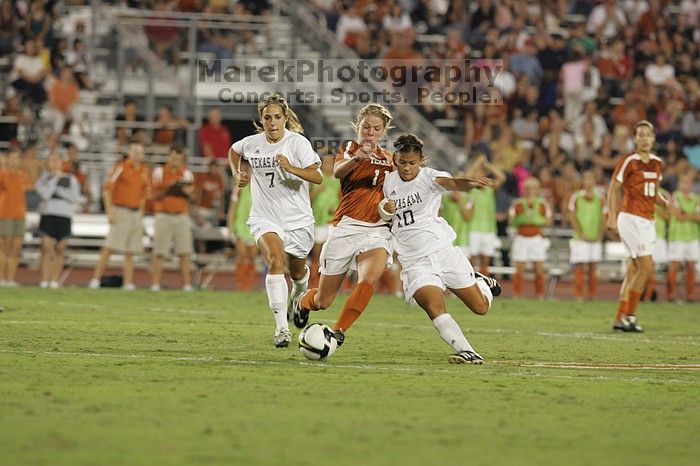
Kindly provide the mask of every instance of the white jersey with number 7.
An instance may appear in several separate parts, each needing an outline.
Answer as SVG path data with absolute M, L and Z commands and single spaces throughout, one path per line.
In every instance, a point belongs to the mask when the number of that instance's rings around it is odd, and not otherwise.
M 277 153 L 287 157 L 291 165 L 304 168 L 320 162 L 320 158 L 305 137 L 286 129 L 283 136 L 277 143 L 268 143 L 264 132 L 247 137 L 234 143 L 231 149 L 250 163 L 252 170 L 251 186 L 252 204 L 250 217 L 259 217 L 272 221 L 287 231 L 293 230 L 315 223 L 310 203 L 308 182 L 283 170 L 276 161 Z

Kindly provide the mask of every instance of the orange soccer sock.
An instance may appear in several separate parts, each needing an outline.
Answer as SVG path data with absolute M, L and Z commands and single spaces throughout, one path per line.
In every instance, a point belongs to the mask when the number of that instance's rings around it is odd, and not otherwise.
M 513 291 L 514 297 L 518 298 L 521 296 L 522 288 L 522 272 L 516 271 L 514 275 L 513 276 Z
M 667 300 L 671 301 L 675 300 L 676 296 L 677 269 L 673 268 L 669 268 L 667 275 Z
M 584 286 L 584 274 L 583 265 L 577 264 L 574 273 L 574 291 L 575 297 L 579 299 L 583 299 L 584 294 L 583 290 Z
M 695 271 L 695 263 L 686 263 L 686 291 L 687 295 L 686 298 L 688 302 L 692 302 L 694 298 L 695 280 L 696 280 Z
M 629 297 L 628 306 L 626 314 L 628 316 L 634 316 L 642 295 L 641 293 L 631 289 L 628 291 Z
M 539 298 L 544 297 L 545 291 L 545 275 L 542 273 L 536 273 L 535 278 L 535 286 L 536 296 Z
M 625 300 L 620 299 L 622 300 L 619 301 L 617 312 L 615 319 L 616 321 L 620 321 L 627 313 L 628 306 L 628 302 Z
M 248 263 L 246 268 L 245 285 L 245 290 L 252 290 L 255 288 L 255 284 L 257 280 L 257 274 L 256 269 L 254 263 Z
M 643 294 L 644 300 L 649 301 L 652 299 L 653 294 L 655 286 L 655 280 L 653 274 L 649 278 L 646 285 L 645 290 Z
M 590 267 L 589 272 L 588 295 L 589 299 L 595 299 L 597 292 L 597 280 L 596 265 L 592 263 L 588 266 Z
M 349 298 L 347 299 L 335 325 L 334 329 L 345 331 L 350 328 L 353 324 L 365 310 L 374 292 L 374 287 L 371 283 L 361 282 L 357 284 Z
M 315 302 L 315 296 L 318 292 L 318 288 L 311 288 L 303 294 L 300 300 L 300 307 L 305 310 L 315 311 L 319 309 Z

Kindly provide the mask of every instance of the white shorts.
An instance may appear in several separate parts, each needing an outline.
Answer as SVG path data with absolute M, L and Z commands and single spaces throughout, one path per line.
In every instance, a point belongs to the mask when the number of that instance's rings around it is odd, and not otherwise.
M 596 263 L 602 260 L 602 242 L 594 242 L 572 239 L 569 241 L 570 253 L 570 261 L 572 264 L 585 263 Z
M 492 257 L 496 256 L 496 250 L 500 245 L 500 241 L 495 233 L 472 231 L 470 234 L 470 240 L 469 247 L 471 256 L 475 256 L 480 255 Z
M 653 262 L 658 265 L 659 264 L 664 264 L 668 263 L 668 243 L 666 239 L 659 239 L 657 238 L 654 244 L 652 255 Z
M 314 244 L 314 225 L 312 224 L 293 230 L 286 231 L 281 228 L 274 222 L 258 217 L 250 217 L 247 224 L 257 244 L 260 238 L 267 233 L 276 233 L 284 243 L 284 251 L 294 257 L 299 258 L 306 258 L 310 252 Z
M 693 241 L 686 242 L 680 241 L 670 241 L 668 248 L 668 260 L 671 262 L 696 262 L 700 260 L 700 242 L 698 239 Z
M 329 229 L 329 225 L 316 225 L 315 228 L 315 243 L 320 244 L 324 243 L 328 239 Z
M 540 235 L 528 237 L 520 235 L 516 235 L 511 246 L 511 260 L 515 262 L 545 262 L 547 255 L 550 243 L 551 242 Z
M 384 249 L 388 252 L 387 268 L 393 263 L 393 250 L 391 246 L 391 231 L 385 227 L 369 227 L 365 229 L 351 228 L 339 226 L 328 226 L 328 238 L 322 248 L 320 255 L 320 273 L 324 275 L 336 275 L 345 273 L 350 269 L 356 269 L 356 259 L 359 254 L 375 249 Z
M 438 252 L 409 261 L 405 263 L 399 259 L 403 268 L 400 274 L 406 302 L 410 304 L 415 303 L 413 296 L 418 290 L 426 286 L 435 286 L 443 289 L 464 289 L 477 283 L 472 265 L 460 248 L 453 246 Z
M 642 217 L 624 212 L 620 212 L 617 218 L 617 226 L 620 238 L 625 246 L 631 258 L 642 257 L 652 255 L 656 236 L 655 226 L 654 221 L 646 219 Z

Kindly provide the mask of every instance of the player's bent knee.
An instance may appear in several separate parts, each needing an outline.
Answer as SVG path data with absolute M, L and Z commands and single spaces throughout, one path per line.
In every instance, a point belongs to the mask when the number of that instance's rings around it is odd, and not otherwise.
M 484 298 L 484 300 L 482 303 L 479 303 L 471 308 L 472 312 L 473 312 L 478 315 L 485 315 L 487 314 L 489 310 L 489 305 Z

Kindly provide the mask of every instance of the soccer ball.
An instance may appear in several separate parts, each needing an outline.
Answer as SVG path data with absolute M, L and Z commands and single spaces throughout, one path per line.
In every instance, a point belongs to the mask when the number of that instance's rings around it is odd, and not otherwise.
M 337 348 L 337 341 L 334 333 L 332 329 L 326 325 L 318 323 L 314 323 L 307 327 L 300 333 L 298 341 L 299 343 L 299 349 L 303 356 L 310 360 L 321 360 L 333 355 Z

